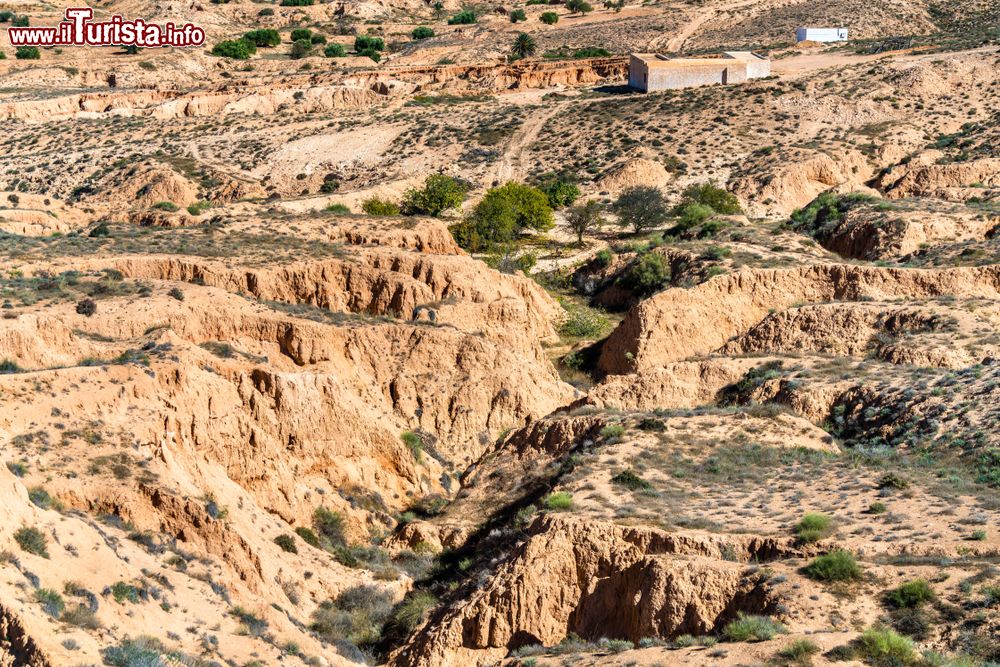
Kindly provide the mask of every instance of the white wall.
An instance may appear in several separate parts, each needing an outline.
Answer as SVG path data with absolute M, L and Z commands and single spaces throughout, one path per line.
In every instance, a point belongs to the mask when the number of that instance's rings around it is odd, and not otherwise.
M 846 41 L 848 38 L 848 28 L 812 28 L 802 27 L 797 29 L 796 33 L 797 41 L 833 42 L 840 41 Z

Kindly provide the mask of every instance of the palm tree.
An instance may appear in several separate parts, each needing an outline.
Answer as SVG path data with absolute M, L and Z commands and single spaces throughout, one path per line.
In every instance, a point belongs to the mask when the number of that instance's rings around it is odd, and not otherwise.
M 511 52 L 515 59 L 525 58 L 534 55 L 537 49 L 536 41 L 528 34 L 523 32 L 518 34 L 514 41 Z

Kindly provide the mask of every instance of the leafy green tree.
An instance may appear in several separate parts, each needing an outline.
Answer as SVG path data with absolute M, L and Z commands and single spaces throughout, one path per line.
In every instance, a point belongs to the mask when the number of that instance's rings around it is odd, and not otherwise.
M 513 23 L 516 23 L 527 20 L 526 12 L 522 9 L 515 9 L 517 10 L 512 10 L 509 14 L 510 21 Z
M 324 56 L 332 58 L 339 57 L 346 57 L 346 52 L 342 44 L 336 43 L 330 43 L 323 49 Z
M 547 25 L 553 25 L 557 23 L 559 19 L 559 15 L 555 12 L 550 11 L 541 13 L 540 20 Z
M 536 41 L 529 34 L 521 32 L 515 39 L 511 51 L 512 56 L 518 59 L 530 57 L 536 53 L 537 49 Z
M 276 30 L 272 29 L 258 29 L 247 32 L 242 38 L 252 43 L 258 48 L 267 47 L 275 47 L 281 43 L 280 33 Z
M 313 48 L 312 43 L 307 39 L 299 39 L 294 42 L 290 51 L 290 57 L 293 59 L 299 59 L 307 57 L 312 54 Z
M 593 7 L 585 0 L 567 0 L 566 4 L 566 8 L 572 12 L 584 15 L 594 10 Z
M 624 190 L 619 196 L 612 207 L 622 226 L 630 226 L 636 234 L 640 233 L 645 230 L 663 226 L 670 217 L 670 211 L 659 188 L 649 186 L 636 186 Z
M 453 231 L 457 241 L 466 248 L 473 251 L 489 249 L 516 240 L 522 231 L 529 228 L 541 231 L 551 229 L 554 224 L 553 214 L 545 194 L 536 188 L 515 182 L 510 182 L 502 186 L 489 189 L 463 223 L 456 225 Z
M 714 183 L 710 182 L 690 186 L 684 191 L 681 206 L 691 203 L 695 203 L 710 207 L 715 213 L 725 215 L 733 215 L 740 214 L 742 210 L 736 197 Z
M 714 216 L 715 212 L 711 207 L 697 203 L 690 203 L 681 208 L 678 224 L 678 228 L 682 231 L 686 231 L 702 224 Z
M 378 50 L 371 48 L 367 48 L 360 51 L 356 54 L 360 57 L 367 57 L 376 63 L 380 62 L 381 58 L 381 54 Z
M 409 190 L 405 193 L 401 207 L 401 212 L 405 215 L 427 215 L 438 217 L 445 211 L 461 207 L 468 189 L 464 184 L 449 176 L 441 174 L 436 174 L 427 177 L 422 188 Z
M 462 25 L 475 24 L 477 21 L 477 15 L 471 10 L 463 10 L 448 19 L 447 23 L 450 25 Z
M 582 205 L 570 208 L 567 217 L 569 227 L 576 233 L 578 244 L 582 245 L 584 235 L 597 229 L 605 224 L 603 216 L 603 207 L 597 200 L 591 200 Z
M 306 28 L 298 28 L 292 30 L 290 34 L 290 38 L 292 42 L 303 40 L 310 40 L 313 34 L 311 30 Z
M 40 51 L 37 47 L 29 46 L 21 46 L 16 49 L 15 54 L 15 58 L 19 60 L 40 60 Z
M 383 51 L 385 50 L 384 40 L 379 37 L 368 35 L 359 35 L 355 38 L 354 47 L 355 51 L 360 54 L 364 51 L 368 50 Z
M 545 193 L 549 201 L 550 207 L 557 209 L 572 205 L 580 195 L 579 187 L 574 183 L 575 175 L 563 176 L 553 174 L 541 177 L 539 185 L 540 189 Z
M 659 253 L 647 252 L 638 259 L 623 278 L 623 283 L 638 295 L 643 296 L 654 293 L 663 287 L 671 279 L 671 272 L 670 267 L 666 261 Z
M 411 33 L 411 37 L 415 40 L 421 40 L 430 38 L 434 37 L 434 31 L 430 27 L 422 26 L 417 26 Z
M 212 50 L 213 55 L 227 58 L 244 60 L 250 58 L 256 51 L 255 45 L 251 42 L 245 39 L 240 39 L 236 40 L 226 40 L 215 45 Z

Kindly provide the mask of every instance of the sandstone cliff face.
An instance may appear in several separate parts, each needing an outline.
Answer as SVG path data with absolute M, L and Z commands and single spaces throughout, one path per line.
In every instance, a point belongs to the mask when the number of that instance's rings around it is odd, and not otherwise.
M 884 187 L 888 198 L 897 199 L 912 197 L 930 197 L 955 201 L 965 201 L 974 197 L 981 198 L 995 194 L 1000 185 L 1000 159 L 989 158 L 951 164 L 919 164 L 899 168 L 885 177 Z
M 750 560 L 764 561 L 796 552 L 788 541 L 741 536 L 688 535 L 545 516 L 536 520 L 529 530 L 529 538 L 499 565 L 489 582 L 457 603 L 438 610 L 415 640 L 389 657 L 389 665 L 449 667 L 490 664 L 518 647 L 530 644 L 554 645 L 572 632 L 590 640 L 602 637 L 637 639 L 651 636 L 670 637 L 685 633 L 701 634 L 717 628 L 740 612 L 771 613 L 777 606 L 763 579 L 748 571 L 743 564 Z M 722 560 L 723 549 L 732 561 Z
M 1000 294 L 1000 274 L 995 267 L 919 270 L 837 265 L 819 265 L 795 269 L 751 270 L 714 278 L 694 288 L 666 290 L 633 308 L 603 346 L 599 364 L 606 373 L 622 373 L 653 368 L 694 355 L 704 355 L 720 348 L 731 338 L 742 334 L 763 319 L 770 309 L 784 309 L 796 304 L 901 297 L 925 298 L 944 295 L 996 299 Z

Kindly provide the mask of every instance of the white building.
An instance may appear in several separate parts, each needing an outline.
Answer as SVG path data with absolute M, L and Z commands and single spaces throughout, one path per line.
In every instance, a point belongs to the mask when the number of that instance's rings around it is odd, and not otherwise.
M 797 41 L 829 42 L 848 41 L 848 28 L 827 28 L 799 27 L 796 31 Z

